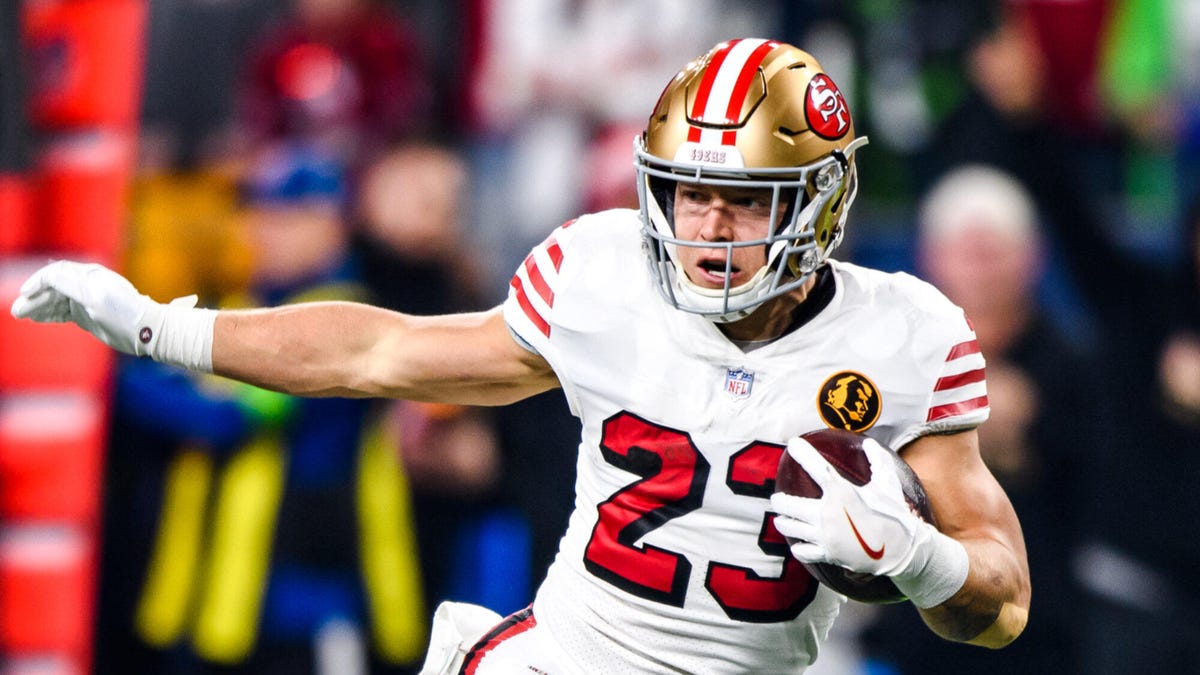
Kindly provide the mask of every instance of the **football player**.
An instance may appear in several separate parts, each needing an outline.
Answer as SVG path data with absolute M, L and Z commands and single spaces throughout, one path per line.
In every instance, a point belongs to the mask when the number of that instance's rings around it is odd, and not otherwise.
M 1000 648 L 1022 632 L 1031 597 L 1020 525 L 1005 494 L 981 460 L 976 429 L 988 416 L 983 359 L 964 313 L 924 281 L 832 260 L 857 190 L 856 153 L 862 146 L 843 95 L 812 54 L 774 40 L 740 39 L 722 43 L 681 70 L 663 91 L 634 147 L 641 208 L 587 214 L 556 229 L 519 265 L 503 305 L 482 313 L 417 317 L 351 303 L 320 303 L 244 311 L 214 311 L 152 301 L 108 268 L 62 261 L 49 264 L 26 281 L 11 311 L 37 321 L 73 321 L 120 350 L 298 395 L 387 397 L 496 406 L 559 387 L 583 426 L 577 461 L 576 506 L 554 562 L 530 607 L 503 620 L 475 606 L 447 604 L 438 609 L 425 672 L 672 673 L 795 673 L 812 663 L 845 598 L 814 581 L 801 562 L 830 562 L 867 574 L 890 576 L 936 633 L 953 640 Z M 887 474 L 858 487 L 845 480 L 815 451 L 798 457 L 824 493 L 816 499 L 772 493 L 779 459 L 792 436 L 823 427 L 847 428 L 898 449 L 923 481 L 940 530 L 914 516 Z M 877 473 L 894 470 L 872 457 Z

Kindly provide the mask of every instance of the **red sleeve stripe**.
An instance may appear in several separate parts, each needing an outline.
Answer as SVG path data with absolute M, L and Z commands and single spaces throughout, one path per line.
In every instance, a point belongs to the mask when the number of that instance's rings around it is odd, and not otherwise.
M 555 271 L 560 271 L 563 259 L 563 254 L 561 248 L 552 234 L 545 243 L 547 252 L 554 267 Z
M 973 339 L 955 345 L 950 351 L 946 359 L 947 362 L 969 355 L 979 353 L 980 351 L 977 340 Z
M 471 649 L 467 654 L 459 671 L 460 675 L 474 675 L 478 670 L 485 656 L 502 642 L 525 632 L 535 627 L 537 623 L 531 608 L 527 607 L 507 617 L 481 638 Z
M 736 39 L 728 42 L 714 54 L 697 90 L 691 113 L 691 119 L 703 119 L 706 107 L 719 71 L 729 52 L 742 40 Z M 701 137 L 701 127 L 691 126 L 689 130 L 688 142 L 699 142 Z
M 509 285 L 514 289 L 516 298 L 520 306 L 529 320 L 548 338 L 550 334 L 550 325 L 539 313 L 530 301 L 519 276 L 514 276 Z
M 510 285 L 514 290 L 517 302 L 527 317 L 548 338 L 552 327 L 527 293 L 526 282 L 531 285 L 547 310 L 554 308 L 555 293 L 546 275 L 549 269 L 547 264 L 553 267 L 554 275 L 560 270 L 564 257 L 563 250 L 552 233 L 543 243 L 527 255 L 522 266 L 526 280 L 522 279 L 521 269 L 511 278 Z
M 980 409 L 988 406 L 988 397 L 986 395 L 963 401 L 931 407 L 928 412 L 926 422 L 931 422 L 950 417 L 960 415 Z
M 525 258 L 524 267 L 529 279 L 538 295 L 543 299 L 548 307 L 553 307 L 555 295 L 538 264 L 537 251 L 535 250 Z M 542 248 L 546 253 L 556 273 L 560 270 L 563 260 L 562 250 L 555 237 L 551 234 L 543 243 Z
M 725 117 L 725 124 L 737 124 L 741 119 L 746 95 L 754 79 L 763 60 L 769 52 L 780 44 L 774 41 L 765 41 L 753 51 L 739 74 L 731 94 Z M 722 145 L 736 145 L 737 130 L 730 130 L 725 132 L 722 138 Z
M 934 391 L 944 391 L 975 383 L 982 382 L 985 378 L 985 368 L 979 368 L 955 375 L 945 376 L 938 379 L 934 387 Z
M 525 258 L 524 266 L 529 279 L 535 290 L 541 297 L 549 307 L 553 307 L 554 297 L 554 293 L 546 281 L 536 263 L 533 252 Z

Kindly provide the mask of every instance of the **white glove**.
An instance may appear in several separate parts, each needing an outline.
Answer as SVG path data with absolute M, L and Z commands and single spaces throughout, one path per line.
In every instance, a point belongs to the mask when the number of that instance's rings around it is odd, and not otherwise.
M 771 498 L 772 509 L 779 514 L 774 521 L 779 532 L 795 542 L 790 547 L 793 556 L 805 563 L 828 563 L 866 574 L 891 577 L 896 586 L 920 608 L 932 607 L 951 597 L 965 582 L 969 564 L 965 547 L 916 515 L 906 501 L 894 461 L 887 450 L 870 438 L 862 443 L 871 467 L 871 479 L 865 486 L 857 486 L 841 476 L 827 460 L 808 444 L 798 438 L 789 441 L 786 451 L 796 460 L 822 489 L 821 498 L 804 498 L 777 492 Z
M 73 322 L 116 350 L 136 356 L 150 356 L 157 360 L 199 370 L 211 371 L 212 328 L 216 313 L 211 310 L 195 310 L 196 295 L 180 298 L 169 304 L 161 304 L 138 292 L 127 279 L 101 265 L 58 261 L 44 266 L 25 281 L 11 307 L 12 316 L 47 323 Z
M 467 603 L 444 601 L 437 606 L 431 626 L 429 646 L 424 664 L 418 675 L 446 675 L 458 673 L 467 653 L 486 632 L 500 623 L 504 617 L 487 608 Z

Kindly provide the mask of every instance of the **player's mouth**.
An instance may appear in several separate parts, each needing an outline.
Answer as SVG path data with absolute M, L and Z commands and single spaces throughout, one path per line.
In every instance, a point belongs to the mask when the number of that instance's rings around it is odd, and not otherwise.
M 724 287 L 727 282 L 731 285 L 735 285 L 741 271 L 737 266 L 729 264 L 725 259 L 714 259 L 701 260 L 697 264 L 697 268 L 702 281 L 702 285 L 710 284 L 716 287 Z

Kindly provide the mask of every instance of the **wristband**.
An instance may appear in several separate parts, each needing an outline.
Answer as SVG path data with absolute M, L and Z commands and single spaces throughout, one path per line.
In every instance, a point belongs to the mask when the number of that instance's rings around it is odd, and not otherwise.
M 194 308 L 198 298 L 194 295 L 176 299 L 168 304 L 154 304 L 145 311 L 140 321 L 135 341 L 135 353 L 140 356 L 148 355 L 156 361 L 208 373 L 212 373 L 212 347 L 216 310 Z
M 926 609 L 941 604 L 954 595 L 964 585 L 969 571 L 970 563 L 966 549 L 960 542 L 936 530 L 932 525 L 927 525 L 932 537 L 918 550 L 923 550 L 925 554 L 914 560 L 907 571 L 892 577 L 893 583 L 917 608 Z

